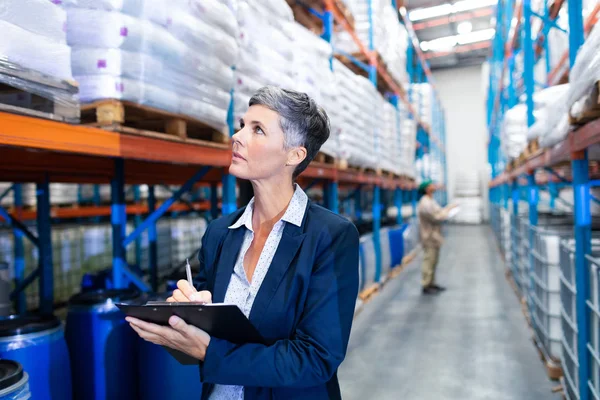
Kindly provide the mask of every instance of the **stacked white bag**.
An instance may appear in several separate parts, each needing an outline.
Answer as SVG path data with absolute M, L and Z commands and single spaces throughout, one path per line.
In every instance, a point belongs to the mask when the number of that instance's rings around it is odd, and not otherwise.
M 293 21 L 293 14 L 291 9 L 284 0 L 252 1 L 248 0 L 240 0 L 237 4 L 237 19 L 239 26 L 238 40 L 240 45 L 240 56 L 236 66 L 236 77 L 234 106 L 236 124 L 247 110 L 250 98 L 259 88 L 268 85 L 273 85 L 293 89 L 295 85 L 293 78 L 295 73 L 293 39 L 285 27 Z
M 397 12 L 388 0 L 371 0 L 372 15 L 369 17 L 369 0 L 347 0 L 346 3 L 355 20 L 355 32 L 363 44 L 368 47 L 370 38 L 369 29 L 371 20 L 373 25 L 373 47 L 379 54 L 385 63 L 391 76 L 398 82 L 402 84 L 408 84 L 408 76 L 406 70 L 406 52 L 408 44 L 408 35 L 406 29 L 399 21 L 397 17 Z M 350 35 L 346 30 L 335 34 L 334 39 L 334 44 L 337 49 L 353 54 L 360 51 Z
M 501 137 L 502 146 L 505 153 L 509 159 L 513 159 L 518 158 L 521 153 L 527 147 L 528 133 L 529 131 L 527 119 L 527 105 L 523 103 L 515 106 L 508 110 L 505 114 L 502 128 Z M 543 115 L 540 108 L 536 109 L 534 104 L 534 116 L 535 120 L 539 120 Z
M 67 17 L 66 13 L 61 7 L 46 0 L 0 0 L 0 7 L 0 59 L 27 69 L 33 70 L 59 79 L 72 80 L 70 60 L 71 50 L 67 44 L 65 28 Z
M 185 114 L 198 119 L 218 129 L 225 128 L 231 98 L 230 91 L 233 86 L 233 73 L 231 69 L 238 59 L 239 48 L 236 40 L 238 28 L 231 10 L 217 0 L 78 0 L 76 7 L 68 7 L 68 40 L 73 49 L 72 63 L 74 74 L 80 85 L 81 100 L 87 102 L 108 98 L 127 100 L 177 113 Z
M 393 105 L 381 98 L 382 106 L 382 128 L 380 138 L 380 148 L 379 167 L 384 170 L 392 172 L 396 174 L 400 174 L 400 166 L 399 162 L 400 158 L 400 137 L 397 122 L 398 111 Z
M 331 124 L 334 129 L 339 129 L 339 146 L 338 157 L 353 165 L 363 167 L 374 167 L 378 161 L 375 152 L 374 127 L 379 116 L 376 112 L 376 99 L 379 94 L 370 81 L 363 77 L 355 74 L 337 60 L 333 60 L 333 65 L 335 80 L 338 90 L 337 104 L 340 118 L 334 122 L 340 126 Z
M 417 125 L 415 120 L 411 116 L 404 103 L 399 103 L 400 123 L 400 154 L 399 158 L 400 164 L 400 174 L 415 178 L 416 176 L 415 164 L 416 150 L 416 145 Z
M 293 39 L 294 52 L 293 71 L 294 89 L 307 94 L 319 105 L 325 109 L 330 120 L 331 128 L 329 139 L 321 146 L 321 151 L 333 157 L 337 157 L 339 128 L 342 122 L 341 111 L 336 101 L 337 93 L 337 88 L 334 81 L 334 76 L 330 62 L 333 52 L 332 45 L 296 22 L 289 22 L 284 25 L 287 35 Z
M 430 126 L 433 126 L 433 105 L 435 102 L 435 92 L 433 86 L 428 83 L 420 83 L 418 84 L 412 84 L 412 101 L 415 111 L 419 116 L 421 122 Z

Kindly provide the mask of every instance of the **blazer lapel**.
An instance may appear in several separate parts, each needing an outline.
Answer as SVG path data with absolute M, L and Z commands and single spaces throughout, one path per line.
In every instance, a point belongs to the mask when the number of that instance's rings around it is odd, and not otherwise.
M 279 285 L 290 265 L 297 253 L 306 235 L 302 233 L 302 228 L 286 222 L 283 234 L 268 271 L 254 301 L 249 318 L 255 327 L 258 327 L 264 316 L 267 307 L 274 295 Z
M 230 229 L 223 244 L 220 257 L 217 261 L 216 273 L 212 296 L 214 303 L 220 303 L 224 301 L 227 288 L 237 260 L 238 255 L 241 250 L 246 229 L 243 227 L 235 229 Z

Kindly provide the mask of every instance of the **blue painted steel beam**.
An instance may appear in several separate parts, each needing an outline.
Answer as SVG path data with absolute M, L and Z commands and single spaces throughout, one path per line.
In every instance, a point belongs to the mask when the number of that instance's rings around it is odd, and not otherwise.
M 327 200 L 327 208 L 331 211 L 337 214 L 339 213 L 339 205 L 338 198 L 339 200 L 338 189 L 338 182 L 331 182 L 326 184 Z
M 580 158 L 572 161 L 575 223 L 575 240 L 576 248 L 575 255 L 576 299 L 578 338 L 580 400 L 590 400 L 587 382 L 589 378 L 590 368 L 589 354 L 587 350 L 587 345 L 590 340 L 590 315 L 587 309 L 587 302 L 590 296 L 589 274 L 586 256 L 591 252 L 591 225 L 590 192 L 588 184 L 589 178 L 587 153 L 585 152 Z
M 18 230 L 34 244 L 39 247 L 39 241 L 37 237 L 20 221 L 12 216 L 7 210 L 0 206 L 0 215 L 14 230 Z
M 523 28 L 524 42 L 523 46 L 524 52 L 524 79 L 526 95 L 527 113 L 527 118 L 528 126 L 530 127 L 535 123 L 534 114 L 534 104 L 533 95 L 535 87 L 534 74 L 534 50 L 532 36 L 531 16 L 532 12 L 531 7 L 531 0 L 524 0 L 523 5 L 523 11 L 524 17 Z
M 142 253 L 141 242 L 140 237 L 138 237 L 135 242 L 135 263 L 137 267 L 141 266 Z M 135 204 L 139 204 L 141 200 L 140 190 L 139 185 L 134 185 L 133 189 L 134 195 L 134 200 Z M 136 214 L 134 218 L 134 228 L 136 228 L 140 225 L 142 220 L 140 214 Z
M 39 280 L 39 305 L 40 313 L 46 315 L 53 314 L 54 296 L 52 246 L 51 230 L 50 211 L 50 190 L 47 176 L 43 182 L 37 183 L 36 188 L 37 210 L 37 226 L 39 242 L 38 248 L 39 252 L 38 268 L 40 269 Z
M 13 229 L 14 241 L 14 273 L 15 287 L 19 287 L 21 284 L 28 285 L 25 281 L 25 265 L 23 237 L 24 235 L 20 229 Z M 24 289 L 17 292 L 14 299 L 16 300 L 15 308 L 18 314 L 22 314 L 25 313 L 27 307 Z M 20 183 L 12 185 L 13 190 L 14 202 L 15 207 L 19 210 L 23 206 L 22 193 L 22 187 Z M 39 272 L 39 268 L 35 270 Z
M 157 235 L 156 222 L 149 224 L 148 231 L 148 249 L 149 267 L 150 283 L 152 290 L 156 292 L 158 289 L 158 258 Z M 155 185 L 149 185 L 148 190 L 148 205 L 149 213 L 151 214 L 155 212 L 156 208 Z
M 204 177 L 211 168 L 207 166 L 202 168 L 197 172 L 167 200 L 156 210 L 147 217 L 138 228 L 123 240 L 123 247 L 127 246 L 147 229 L 149 225 L 155 223 L 182 195 L 190 190 L 197 181 Z
M 380 192 L 381 190 L 379 186 L 374 186 L 373 191 L 373 202 L 372 206 L 373 222 L 373 237 L 375 256 L 375 264 L 376 268 L 375 281 L 378 282 L 380 281 L 382 269 L 382 264 L 380 236 L 381 214 L 381 203 Z
M 333 15 L 331 11 L 325 11 L 320 18 L 322 19 L 323 23 L 323 33 L 321 34 L 321 38 L 328 42 L 331 42 L 333 34 L 334 28 L 334 19 Z
M 397 188 L 396 188 L 394 192 L 394 203 L 397 210 L 396 223 L 400 225 L 403 223 L 402 212 L 402 208 L 403 204 L 402 199 L 403 193 L 401 189 Z
M 354 201 L 355 217 L 357 221 L 361 221 L 362 219 L 362 191 L 360 186 L 359 186 L 354 193 Z
M 529 221 L 531 227 L 537 226 L 538 222 L 538 214 L 539 192 L 535 180 L 535 175 L 533 174 L 528 175 L 528 191 Z M 534 287 L 534 259 L 533 252 L 530 252 L 528 256 L 529 263 L 528 268 L 529 266 L 530 287 Z M 529 247 L 530 249 L 534 249 L 534 232 L 531 228 L 528 233 Z M 532 305 L 528 298 L 528 303 L 530 307 Z M 534 311 L 530 309 L 530 313 Z
M 114 288 L 119 289 L 126 288 L 128 283 L 123 272 L 127 264 L 126 259 L 126 248 L 122 241 L 126 235 L 126 211 L 124 181 L 124 160 L 119 158 L 114 160 L 115 164 L 113 179 L 111 181 L 111 201 L 112 207 L 111 214 L 112 236 L 113 258 L 112 283 Z
M 222 214 L 225 215 L 231 214 L 233 212 L 237 209 L 236 196 L 236 181 L 234 176 L 228 174 L 223 176 L 222 183 Z
M 347 58 L 354 64 L 360 68 L 367 72 L 370 72 L 370 65 L 363 62 L 357 59 L 357 58 L 346 52 L 338 49 L 335 49 L 335 54 L 338 54 L 343 56 Z
M 210 192 L 211 206 L 211 218 L 214 219 L 218 218 L 219 214 L 218 201 L 218 192 L 217 190 L 218 188 L 216 183 L 212 183 L 214 184 L 211 184 Z
M 12 191 L 15 185 L 14 183 L 13 185 L 9 186 L 0 196 L 0 202 Z
M 10 296 L 11 301 L 16 301 L 20 304 L 22 304 L 22 310 L 19 308 L 17 312 L 20 314 L 26 313 L 25 289 L 31 284 L 33 283 L 35 279 L 39 278 L 40 274 L 40 268 L 38 267 L 27 276 L 26 278 L 22 279 L 11 293 Z M 21 296 L 24 299 L 20 300 Z

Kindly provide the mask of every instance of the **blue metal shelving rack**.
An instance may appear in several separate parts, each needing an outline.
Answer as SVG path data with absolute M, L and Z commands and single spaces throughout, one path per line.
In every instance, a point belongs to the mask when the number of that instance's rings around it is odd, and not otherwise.
M 113 237 L 112 285 L 117 289 L 133 284 L 145 292 L 157 288 L 157 235 L 156 222 L 176 202 L 199 182 L 205 180 L 211 183 L 211 213 L 214 218 L 218 213 L 227 214 L 237 209 L 234 177 L 220 171 L 224 167 L 225 151 L 206 148 L 186 148 L 185 144 L 170 143 L 158 144 L 159 140 L 140 137 L 125 139 L 118 135 L 81 127 L 65 126 L 57 123 L 36 121 L 35 126 L 28 118 L 0 115 L 3 127 L 0 137 L 0 144 L 14 146 L 13 156 L 3 158 L 0 163 L 4 168 L 8 162 L 15 168 L 14 181 L 27 182 L 30 176 L 22 177 L 18 163 L 26 153 L 31 159 L 30 148 L 43 149 L 49 153 L 41 153 L 36 160 L 39 170 L 33 171 L 37 185 L 37 235 L 31 232 L 18 217 L 22 203 L 20 184 L 12 186 L 16 208 L 12 214 L 0 207 L 0 216 L 13 227 L 15 238 L 15 279 L 17 286 L 11 295 L 18 305 L 17 312 L 26 312 L 24 289 L 38 278 L 40 298 L 40 312 L 48 314 L 52 313 L 54 296 L 51 233 L 52 223 L 49 184 L 57 173 L 53 168 L 61 165 L 64 173 L 70 155 L 94 155 L 99 159 L 108 176 L 96 177 L 90 181 L 95 183 L 93 201 L 99 207 L 99 181 L 111 184 L 111 208 L 110 215 Z M 314 180 L 308 185 L 322 184 L 327 207 L 335 212 L 339 211 L 340 204 L 347 200 L 353 201 L 356 217 L 360 219 L 362 212 L 362 200 L 367 188 L 372 188 L 373 229 L 376 245 L 378 271 L 381 270 L 381 250 L 378 241 L 384 202 L 388 199 L 386 190 L 393 190 L 394 203 L 398 208 L 398 222 L 402 224 L 401 205 L 408 203 L 416 204 L 416 191 L 413 185 L 402 179 L 368 176 L 310 166 L 306 178 Z M 127 221 L 125 198 L 125 183 L 135 174 L 135 184 L 142 183 L 146 176 L 131 165 L 141 161 L 157 175 L 165 176 L 161 168 L 165 166 L 190 178 L 166 201 L 157 205 L 154 185 L 159 184 L 159 177 L 149 182 L 148 214 L 143 220 L 139 214 L 135 218 L 135 230 L 127 236 L 125 228 Z M 420 153 L 431 152 L 445 164 L 444 118 L 438 101 L 436 117 L 429 133 L 425 134 L 421 124 Z M 126 247 L 137 242 L 136 261 L 140 259 L 139 240 L 143 231 L 147 231 L 149 240 L 149 278 L 148 283 L 128 264 Z M 413 82 L 432 81 L 429 68 L 422 56 L 411 27 L 407 25 L 411 38 L 409 45 L 409 70 Z M 24 259 L 23 240 L 31 240 L 39 249 L 39 265 L 30 276 L 24 276 Z M 331 1 L 324 0 L 325 13 L 318 13 L 324 24 L 323 38 L 330 41 L 333 33 L 333 24 L 336 17 Z M 377 85 L 378 73 L 385 79 L 390 79 L 372 57 L 369 65 L 355 61 L 365 67 L 373 84 Z M 404 90 L 400 88 L 386 97 L 397 107 L 401 97 L 406 103 Z M 355 185 L 347 199 L 339 200 L 340 183 Z M 83 181 L 96 172 L 81 165 L 77 172 Z M 213 176 L 218 174 L 222 188 L 221 209 L 218 208 L 217 183 Z M 180 154 L 178 166 L 168 162 L 168 154 Z M 233 104 L 228 117 L 229 133 L 233 135 Z M 368 50 L 373 51 L 373 27 L 371 23 Z M 37 142 L 34 131 L 44 132 L 44 140 Z M 131 151 L 149 148 L 143 157 Z M 89 153 L 83 142 L 95 148 L 94 153 Z M 52 161 L 41 160 L 50 153 Z M 134 197 L 139 199 L 139 191 L 134 190 Z M 445 202 L 446 194 L 442 193 L 440 199 Z M 180 185 L 186 179 L 176 179 Z
M 524 164 L 509 171 L 505 171 L 507 160 L 501 149 L 500 131 L 504 112 L 518 103 L 522 91 L 525 96 L 528 127 L 534 124 L 534 113 L 533 94 L 537 87 L 556 83 L 556 71 L 550 71 L 549 58 L 548 33 L 550 29 L 560 29 L 554 21 L 564 1 L 556 0 L 552 7 L 545 5 L 543 16 L 531 10 L 531 0 L 523 0 L 521 7 L 517 7 L 514 1 L 502 0 L 498 2 L 496 31 L 490 63 L 490 74 L 488 100 L 488 113 L 489 141 L 488 156 L 492 174 L 492 181 L 490 185 L 490 202 L 508 210 L 508 198 L 513 197 L 512 215 L 518 216 L 522 189 L 526 190 L 530 225 L 537 226 L 539 190 L 550 190 L 550 207 L 554 208 L 558 188 L 566 184 L 573 186 L 574 198 L 575 276 L 577 291 L 576 299 L 579 365 L 578 371 L 579 391 L 579 400 L 598 398 L 591 390 L 591 352 L 588 348 L 590 341 L 590 289 L 587 256 L 591 249 L 591 236 L 590 187 L 597 186 L 599 182 L 590 180 L 587 146 L 600 142 L 600 124 L 593 122 L 571 133 L 567 139 L 553 150 L 546 150 L 527 159 Z M 568 0 L 569 27 L 568 31 L 569 43 L 568 59 L 570 66 L 574 64 L 578 50 L 584 42 L 584 25 L 581 0 Z M 549 74 L 549 82 L 541 84 L 534 81 L 534 68 L 537 62 L 546 62 L 546 70 Z M 572 182 L 559 175 L 552 168 L 557 162 L 569 158 Z M 522 52 L 524 60 L 523 88 L 515 75 L 515 56 Z M 534 40 L 531 21 L 534 17 L 542 20 L 542 26 Z M 536 181 L 536 171 L 544 171 L 548 178 L 546 185 Z M 575 143 L 574 137 L 587 137 L 585 143 Z M 508 84 L 503 88 L 503 77 L 508 72 Z M 597 11 L 596 7 L 588 22 L 593 20 Z M 518 23 L 511 29 L 513 18 Z M 519 179 L 524 177 L 527 181 L 521 184 Z M 532 243 L 531 233 L 527 239 Z

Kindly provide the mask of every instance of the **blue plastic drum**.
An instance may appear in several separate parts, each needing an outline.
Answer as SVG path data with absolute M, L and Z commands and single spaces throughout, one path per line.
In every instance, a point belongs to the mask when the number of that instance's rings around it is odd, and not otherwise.
M 76 295 L 70 299 L 66 327 L 66 338 L 71 358 L 74 400 L 107 400 L 134 399 L 138 398 L 137 365 L 139 338 L 124 319 L 125 315 L 116 307 L 115 303 L 126 301 L 134 301 L 138 295 L 136 291 L 126 290 L 97 290 Z
M 20 363 L 29 376 L 29 385 L 31 393 L 33 399 L 68 400 L 72 398 L 71 372 L 69 357 L 62 326 L 58 318 L 51 316 L 46 317 L 38 316 L 11 316 L 0 319 L 0 358 L 13 360 Z
M 140 345 L 139 354 L 139 375 L 141 378 L 139 381 L 139 388 L 140 398 L 146 400 L 166 400 L 195 399 L 200 397 L 202 389 L 198 365 L 182 365 L 174 358 L 162 347 L 146 341 L 142 340 Z M 168 294 L 160 295 L 154 295 L 147 300 L 160 301 L 164 301 L 172 292 Z
M 29 386 L 29 378 L 27 373 L 23 371 L 23 368 L 21 364 L 15 361 L 9 360 L 0 360 L 0 400 L 28 400 L 32 397 Z

